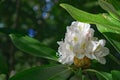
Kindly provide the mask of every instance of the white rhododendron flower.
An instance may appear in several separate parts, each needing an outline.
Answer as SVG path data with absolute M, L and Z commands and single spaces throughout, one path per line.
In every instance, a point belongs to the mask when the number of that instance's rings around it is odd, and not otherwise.
M 90 59 L 95 59 L 99 62 L 103 64 L 107 63 L 106 62 L 105 58 L 103 57 L 109 54 L 109 49 L 103 46 L 105 46 L 105 40 L 101 39 L 102 40 L 97 40 L 94 36 L 93 38 L 94 34 L 94 31 L 91 27 L 90 29 L 90 24 L 80 22 L 76 21 L 75 21 L 73 22 L 72 22 L 71 26 L 69 26 L 67 27 L 67 31 L 65 35 L 65 39 L 62 41 L 58 42 L 59 46 L 58 50 L 59 58 L 59 62 L 61 62 L 63 64 L 69 64 L 69 65 L 73 63 L 74 63 L 74 59 L 75 57 L 81 60 L 82 59 L 86 57 Z

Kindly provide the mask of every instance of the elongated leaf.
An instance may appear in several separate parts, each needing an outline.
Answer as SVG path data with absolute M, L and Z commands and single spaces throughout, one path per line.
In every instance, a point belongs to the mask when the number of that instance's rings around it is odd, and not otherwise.
M 114 70 L 111 71 L 113 80 L 120 80 L 120 71 Z
M 101 80 L 101 79 L 106 80 L 112 80 L 111 77 L 112 76 L 108 73 L 104 72 L 100 72 L 96 70 L 92 69 L 87 69 L 83 71 L 92 72 L 93 72 L 97 74 L 98 75 L 100 76 L 98 78 Z
M 73 7 L 73 6 L 66 4 L 61 4 L 61 6 L 67 10 L 73 18 L 79 21 L 84 22 L 95 24 L 96 24 L 100 32 L 102 32 L 113 45 L 120 53 L 120 39 L 119 41 L 120 37 L 118 40 L 118 38 L 120 34 L 120 22 L 112 18 L 105 14 L 101 15 L 101 14 L 94 15 L 96 14 L 92 14 L 85 12 Z M 111 38 L 111 34 L 108 33 L 113 33 L 112 36 Z M 117 33 L 117 38 L 116 36 Z
M 119 35 L 120 37 L 120 31 L 118 31 L 114 29 L 109 28 L 103 25 L 96 24 L 98 29 L 107 39 L 113 46 L 113 48 L 114 46 L 116 50 L 120 53 L 120 40 Z M 105 15 L 109 21 L 110 21 L 117 25 L 120 25 L 120 22 L 117 20 L 108 15 Z M 120 30 L 119 26 L 118 29 L 119 30 Z M 113 25 L 112 27 L 114 27 Z
M 14 34 L 10 34 L 10 37 L 15 46 L 21 50 L 25 52 L 39 57 L 43 57 L 48 59 L 57 60 L 56 52 L 52 49 L 47 47 L 48 46 L 46 46 L 42 44 L 37 40 L 27 36 L 16 35 Z
M 78 69 L 74 75 L 69 79 L 71 80 L 82 80 L 82 69 L 80 69 L 82 68 Z
M 71 74 L 72 73 L 69 69 L 65 69 L 67 70 L 62 71 L 54 76 L 55 77 L 53 77 L 49 80 L 67 80 Z
M 67 68 L 62 65 L 56 65 L 52 66 L 42 66 L 29 69 L 21 72 L 17 74 L 11 78 L 9 79 L 12 80 L 52 80 L 52 78 L 53 78 L 57 75 L 66 70 L 69 70 Z M 63 73 L 62 75 L 64 75 Z
M 120 25 L 116 24 L 115 24 L 104 15 L 102 14 L 91 14 L 78 9 L 70 5 L 66 4 L 60 4 L 60 6 L 61 6 L 68 11 L 69 14 L 76 20 L 83 22 L 95 24 L 103 25 L 108 28 L 113 29 L 119 32 L 120 32 L 120 28 L 119 30 L 120 26 Z
M 102 74 L 108 78 L 110 80 L 112 80 L 112 74 L 110 73 L 105 72 L 101 72 L 101 74 Z M 101 80 L 107 80 L 98 74 L 96 74 L 98 79 Z
M 106 0 L 111 3 L 119 13 L 120 16 L 120 7 L 119 3 L 120 5 L 120 0 Z
M 120 20 L 120 16 L 116 9 L 112 6 L 113 5 L 103 0 L 99 0 L 99 3 L 102 8 L 111 14 L 111 16 L 113 16 L 115 18 Z

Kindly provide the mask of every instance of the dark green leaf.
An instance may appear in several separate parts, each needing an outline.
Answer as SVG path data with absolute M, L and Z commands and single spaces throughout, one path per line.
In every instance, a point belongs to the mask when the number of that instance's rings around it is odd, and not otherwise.
M 90 78 L 88 76 L 82 75 L 82 80 L 90 80 Z
M 42 44 L 37 40 L 27 36 L 23 36 L 16 34 L 18 35 L 13 34 L 10 34 L 10 37 L 15 46 L 19 49 L 27 53 L 34 55 L 38 57 L 43 57 L 48 59 L 57 60 L 56 51 L 52 50 L 54 49 L 49 48 L 46 46 Z
M 82 68 L 78 69 L 74 75 L 69 79 L 71 80 L 82 80 L 82 69 L 80 69 Z
M 54 76 L 54 77 L 49 80 L 67 80 L 71 74 L 71 72 L 68 68 L 67 70 L 62 71 Z
M 11 78 L 9 79 L 12 80 L 50 80 L 56 76 L 57 75 L 66 70 L 69 70 L 63 65 L 57 65 L 53 66 L 42 66 L 29 69 L 21 72 L 17 74 Z M 62 75 L 64 75 L 63 73 Z
M 114 70 L 111 71 L 113 80 L 120 80 L 120 71 Z

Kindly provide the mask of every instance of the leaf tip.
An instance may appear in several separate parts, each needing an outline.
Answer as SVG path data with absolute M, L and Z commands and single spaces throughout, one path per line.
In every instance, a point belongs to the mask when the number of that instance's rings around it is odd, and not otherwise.
M 13 35 L 11 34 L 9 34 L 10 39 Z
M 60 5 L 62 8 L 66 8 L 64 7 L 68 4 L 62 3 Z

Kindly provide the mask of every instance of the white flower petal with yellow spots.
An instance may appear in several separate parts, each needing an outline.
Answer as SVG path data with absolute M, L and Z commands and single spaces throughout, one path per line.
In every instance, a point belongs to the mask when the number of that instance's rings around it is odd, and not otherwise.
M 63 64 L 71 64 L 75 61 L 74 60 L 75 57 L 81 60 L 82 59 L 85 57 L 89 58 L 90 59 L 94 59 L 99 60 L 97 61 L 103 64 L 105 64 L 106 61 L 104 57 L 109 54 L 109 49 L 103 46 L 105 46 L 105 40 L 99 40 L 95 37 L 93 37 L 94 35 L 94 29 L 90 28 L 90 24 L 80 22 L 76 21 L 73 21 L 71 25 L 67 27 L 67 31 L 65 35 L 65 39 L 62 41 L 58 42 L 59 46 L 58 50 L 59 58 L 59 62 L 61 62 Z
M 103 47 L 105 46 L 105 40 L 100 40 L 97 42 L 96 40 L 93 48 L 93 49 L 92 53 L 93 51 L 92 55 L 94 56 L 94 59 L 99 60 L 97 61 L 103 64 L 107 63 L 106 62 L 105 58 L 103 57 L 109 54 L 109 49 L 107 47 Z M 103 59 L 103 60 L 102 61 L 102 59 Z
M 59 58 L 59 62 L 63 63 L 64 64 L 72 64 L 73 62 L 73 61 L 74 56 L 72 48 L 69 44 L 62 41 L 58 42 L 59 46 L 60 45 L 58 50 L 58 54 L 60 57 Z

